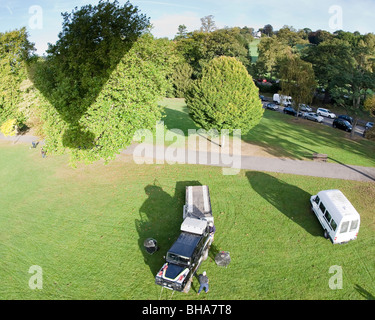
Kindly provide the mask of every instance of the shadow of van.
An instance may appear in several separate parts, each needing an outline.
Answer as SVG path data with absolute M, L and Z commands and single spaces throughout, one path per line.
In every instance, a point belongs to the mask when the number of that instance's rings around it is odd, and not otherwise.
M 310 199 L 311 195 L 298 187 L 287 183 L 263 172 L 247 172 L 246 175 L 252 188 L 261 196 L 276 208 L 280 212 L 292 221 L 297 224 L 307 232 L 315 237 L 322 236 L 323 234 L 322 229 L 314 214 L 311 213 L 310 208 Z

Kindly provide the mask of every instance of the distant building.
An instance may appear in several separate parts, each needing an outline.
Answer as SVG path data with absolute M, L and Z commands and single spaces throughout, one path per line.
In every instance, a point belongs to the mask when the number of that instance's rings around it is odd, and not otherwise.
M 257 32 L 253 32 L 253 35 L 255 39 L 260 39 L 262 35 L 262 32 L 260 31 L 255 31 Z

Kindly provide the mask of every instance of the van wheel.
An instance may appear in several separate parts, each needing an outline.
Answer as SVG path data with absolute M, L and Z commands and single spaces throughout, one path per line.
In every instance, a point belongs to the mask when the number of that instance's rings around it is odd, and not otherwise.
M 324 238 L 327 239 L 329 238 L 329 235 L 327 230 L 324 230 Z

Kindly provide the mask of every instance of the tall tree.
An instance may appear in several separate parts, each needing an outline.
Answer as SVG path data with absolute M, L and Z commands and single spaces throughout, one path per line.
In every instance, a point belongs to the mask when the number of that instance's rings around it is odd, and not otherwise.
M 109 161 L 130 144 L 136 130 L 152 128 L 161 117 L 157 102 L 160 97 L 165 96 L 166 91 L 171 85 L 167 79 L 172 73 L 171 51 L 173 43 L 165 39 L 154 39 L 146 30 L 149 23 L 148 18 L 139 13 L 138 9 L 128 2 L 122 6 L 118 2 L 100 1 L 97 6 L 88 5 L 74 11 L 70 14 L 64 13 L 63 29 L 56 44 L 50 47 L 46 61 L 39 61 L 30 67 L 30 75 L 34 75 L 33 79 L 36 87 L 40 90 L 43 100 L 41 104 L 48 152 L 55 153 L 69 152 L 73 161 L 93 162 L 102 158 Z
M 273 26 L 271 24 L 267 24 L 267 26 L 266 24 L 262 30 L 262 33 L 265 34 L 270 37 L 271 36 L 274 34 Z
M 27 78 L 27 72 L 26 63 L 32 55 L 35 50 L 33 44 L 29 42 L 26 28 L 21 28 L 21 29 L 3 33 L 0 33 L 0 106 L 0 125 L 7 120 L 12 119 L 16 119 L 17 124 L 24 116 L 20 109 L 20 105 L 23 100 L 21 85 Z
M 213 15 L 208 15 L 210 16 L 206 16 L 202 18 L 201 19 L 201 26 L 200 30 L 203 32 L 207 33 L 217 30 Z
M 294 28 L 291 26 L 287 26 L 287 25 L 282 28 L 276 32 L 276 35 L 279 40 L 286 45 L 287 45 L 293 48 L 297 45 L 306 44 L 308 44 L 308 40 L 304 39 L 305 32 L 299 32 Z
M 325 95 L 324 101 L 329 104 L 330 100 L 330 90 L 334 87 L 333 83 L 334 79 L 332 76 L 332 67 L 340 61 L 345 61 L 349 52 L 349 44 L 346 42 L 336 38 L 332 39 L 328 39 L 322 42 L 317 45 L 311 45 L 306 47 L 303 51 L 301 57 L 306 61 L 312 63 L 317 81 L 320 87 L 324 89 Z
M 201 73 L 203 68 L 211 59 L 222 56 L 229 56 L 238 58 L 245 66 L 249 66 L 251 60 L 249 48 L 249 44 L 252 39 L 248 34 L 241 32 L 240 28 L 230 28 L 226 29 L 219 29 L 210 33 L 198 32 L 189 33 L 186 39 L 179 39 L 177 42 L 177 49 L 185 58 L 186 62 L 190 64 L 194 71 L 193 77 L 197 78 Z
M 175 38 L 175 40 L 183 38 L 186 38 L 188 33 L 186 25 L 179 25 L 177 34 Z
M 263 37 L 260 42 L 258 46 L 258 52 L 259 56 L 256 64 L 256 68 L 257 72 L 260 76 L 264 76 L 268 75 L 272 78 L 276 70 L 279 60 L 287 55 L 292 53 L 292 48 L 279 40 L 275 35 L 271 37 Z
M 293 55 L 287 57 L 281 61 L 280 73 L 280 77 L 282 89 L 282 94 L 292 97 L 294 102 L 297 109 L 297 115 L 299 112 L 299 108 L 301 103 L 307 104 L 311 104 L 312 100 L 316 87 L 316 82 L 313 68 L 311 64 L 302 60 L 297 56 Z
M 231 131 L 235 129 L 241 129 L 243 133 L 247 133 L 261 121 L 264 112 L 259 96 L 259 90 L 255 85 L 252 78 L 248 73 L 242 63 L 235 58 L 223 56 L 212 60 L 207 64 L 203 70 L 202 76 L 193 83 L 190 90 L 186 93 L 186 101 L 191 115 L 195 122 L 199 124 L 202 128 L 208 131 L 215 130 L 219 132 L 224 129 Z
M 354 120 L 353 129 L 351 133 L 353 139 L 359 117 L 366 111 L 364 103 L 366 99 L 368 90 L 375 90 L 375 65 L 374 61 L 375 57 L 375 43 L 372 37 L 365 37 L 356 35 L 351 44 L 346 45 L 345 58 L 334 63 L 330 67 L 332 78 L 332 86 L 331 93 L 337 105 L 345 108 L 348 114 L 352 116 Z

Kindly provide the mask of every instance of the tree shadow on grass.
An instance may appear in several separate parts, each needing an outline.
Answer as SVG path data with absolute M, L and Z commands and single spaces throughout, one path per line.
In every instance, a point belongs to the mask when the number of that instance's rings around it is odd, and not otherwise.
M 185 137 L 189 137 L 189 130 L 194 130 L 198 131 L 200 129 L 190 116 L 189 117 L 188 109 L 186 106 L 182 107 L 181 111 L 166 107 L 161 106 L 164 108 L 164 116 L 162 120 L 168 130 L 178 129 L 182 131 L 183 131 Z
M 338 158 L 339 154 L 332 154 L 332 150 L 339 152 L 349 153 L 375 161 L 375 145 L 368 143 L 368 141 L 361 139 L 358 141 L 350 140 L 347 134 L 335 129 L 303 119 L 298 119 L 282 114 L 266 111 L 262 122 L 247 134 L 243 136 L 243 140 L 261 147 L 270 154 L 275 156 L 301 160 L 310 159 L 313 153 L 323 153 L 328 155 L 334 161 L 339 162 L 340 158 L 336 160 L 332 158 Z M 345 156 L 340 154 L 340 157 Z
M 268 174 L 260 172 L 247 172 L 246 175 L 252 188 L 279 211 L 292 221 L 297 224 L 307 232 L 315 237 L 322 236 L 322 230 L 314 214 L 311 213 L 310 208 L 310 202 L 309 202 L 311 195 L 298 187 L 287 183 Z
M 357 284 L 354 287 L 357 292 L 367 300 L 375 300 L 375 296 L 366 290 L 362 287 Z
M 183 207 L 185 203 L 186 186 L 200 186 L 201 184 L 197 181 L 181 181 L 176 183 L 174 197 L 168 193 L 160 186 L 155 184 L 146 186 L 145 191 L 148 197 L 139 210 L 140 218 L 135 221 L 135 226 L 139 236 L 138 244 L 144 258 L 144 262 L 148 265 L 153 276 L 155 276 L 165 262 L 164 257 L 169 249 L 177 239 L 180 234 L 180 228 L 183 221 Z M 158 244 L 159 250 L 152 255 L 148 254 L 144 247 L 144 241 L 149 238 L 154 238 Z

